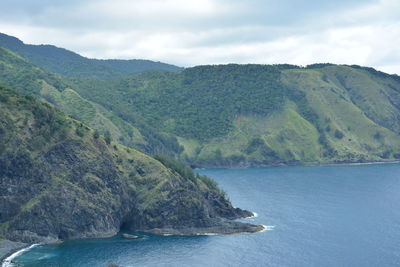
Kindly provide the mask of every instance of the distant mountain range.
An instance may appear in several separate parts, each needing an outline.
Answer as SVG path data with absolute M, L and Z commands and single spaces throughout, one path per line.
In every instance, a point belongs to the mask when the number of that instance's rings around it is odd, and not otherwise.
M 24 94 L 35 95 L 94 128 L 102 134 L 129 146 L 134 146 L 150 154 L 162 154 L 172 156 L 195 167 L 240 167 L 285 164 L 303 164 L 307 163 L 388 161 L 400 159 L 400 76 L 383 73 L 367 67 L 327 64 L 315 64 L 305 67 L 290 65 L 229 65 L 199 66 L 182 70 L 177 67 L 168 70 L 159 68 L 141 69 L 140 73 L 129 75 L 128 61 L 121 61 L 120 69 L 110 61 L 90 60 L 60 48 L 52 47 L 48 50 L 35 46 L 31 49 L 16 38 L 2 36 L 0 44 L 8 49 L 0 49 L 0 82 Z M 37 52 L 52 50 L 56 54 Z
M 53 72 L 62 75 L 76 77 L 83 77 L 90 76 L 106 78 L 129 75 L 150 70 L 163 70 L 177 72 L 182 70 L 183 68 L 164 63 L 141 59 L 123 60 L 112 59 L 108 60 L 90 59 L 68 50 L 51 45 L 38 45 L 24 44 L 22 41 L 15 37 L 0 33 L 0 46 L 8 49 L 18 54 L 47 71 Z

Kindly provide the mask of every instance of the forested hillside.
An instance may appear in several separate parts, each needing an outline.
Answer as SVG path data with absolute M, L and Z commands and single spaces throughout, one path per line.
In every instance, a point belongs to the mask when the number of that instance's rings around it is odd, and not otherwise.
M 196 166 L 219 166 L 256 165 L 304 162 L 352 162 L 394 159 L 399 157 L 400 141 L 400 110 L 399 106 L 400 90 L 400 80 L 398 76 L 389 75 L 367 68 L 356 66 L 341 66 L 329 64 L 319 64 L 304 68 L 288 65 L 267 66 L 263 65 L 235 65 L 201 66 L 187 69 L 180 73 L 158 72 L 149 72 L 123 79 L 103 80 L 87 78 L 73 81 L 80 94 L 117 112 L 122 117 L 128 118 L 140 115 L 148 124 L 162 132 L 176 135 L 184 149 L 180 155 L 181 159 Z
M 23 58 L 5 49 L 0 49 L 0 82 L 13 87 L 21 93 L 36 95 L 88 124 L 103 134 L 126 145 L 135 146 L 148 153 L 173 156 L 195 167 L 216 167 L 261 166 L 271 164 L 290 164 L 328 162 L 360 162 L 400 159 L 400 78 L 396 75 L 389 75 L 367 67 L 327 64 L 316 64 L 305 67 L 290 65 L 241 65 L 233 64 L 192 67 L 178 72 L 154 70 L 129 76 L 110 73 L 106 76 L 85 74 L 66 77 L 44 71 Z M 106 61 L 123 72 L 126 61 Z M 72 59 L 77 65 L 80 61 Z
M 21 93 L 40 97 L 49 103 L 58 107 L 68 114 L 78 119 L 99 130 L 100 133 L 110 138 L 124 143 L 124 144 L 137 147 L 146 152 L 154 154 L 165 154 L 169 155 L 177 153 L 181 150 L 175 138 L 159 134 L 158 132 L 149 127 L 138 117 L 134 123 L 125 120 L 110 110 L 81 96 L 73 86 L 61 76 L 44 71 L 23 58 L 6 49 L 0 47 L 0 83 L 8 86 L 16 90 Z

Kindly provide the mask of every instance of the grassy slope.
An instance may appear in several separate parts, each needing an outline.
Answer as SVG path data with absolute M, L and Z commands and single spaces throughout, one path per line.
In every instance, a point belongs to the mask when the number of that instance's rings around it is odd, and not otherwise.
M 112 139 L 134 146 L 142 147 L 148 145 L 136 127 L 122 119 L 103 107 L 88 100 L 82 97 L 65 82 L 62 77 L 49 73 L 43 71 L 17 55 L 5 49 L 0 48 L 0 83 L 10 86 L 21 93 L 34 95 L 42 98 L 61 109 L 68 114 L 86 123 L 92 127 L 99 130 L 101 134 L 110 135 Z
M 388 100 L 376 93 L 380 88 L 374 88 L 374 81 L 365 76 L 364 70 L 355 70 L 345 66 L 341 67 L 335 66 L 325 68 L 321 71 L 313 70 L 296 70 L 286 71 L 285 79 L 288 83 L 297 84 L 298 88 L 304 92 L 311 107 L 319 115 L 318 125 L 325 130 L 328 141 L 338 154 L 335 158 L 337 160 L 356 160 L 364 157 L 369 160 L 377 160 L 381 159 L 384 152 L 389 151 L 393 149 L 396 154 L 399 150 L 400 136 L 391 130 L 379 125 L 379 119 L 373 120 L 368 117 L 368 110 L 372 109 L 377 110 L 379 106 L 383 112 L 378 115 L 386 118 L 388 121 L 391 117 L 387 117 L 386 110 L 396 111 Z M 359 93 L 363 97 L 370 99 L 374 99 L 374 103 L 366 103 L 361 106 L 355 104 L 352 100 L 352 95 L 344 88 L 331 80 L 329 76 L 324 78 L 325 71 L 329 73 L 332 72 L 343 77 L 347 77 L 340 71 L 344 71 L 358 77 L 352 81 L 348 79 L 348 86 Z M 344 138 L 337 138 L 334 133 L 337 129 L 344 134 Z M 378 132 L 381 138 L 374 137 Z M 360 82 L 364 83 L 364 87 L 360 86 Z M 392 121 L 396 122 L 396 118 Z M 391 156 L 393 159 L 393 152 Z
M 262 137 L 266 144 L 277 153 L 276 161 L 287 161 L 298 160 L 304 162 L 349 161 L 378 160 L 397 158 L 400 151 L 400 139 L 398 127 L 400 121 L 399 110 L 394 99 L 399 98 L 400 85 L 390 77 L 381 78 L 371 74 L 366 70 L 353 68 L 346 66 L 330 66 L 317 69 L 295 69 L 283 70 L 282 82 L 289 87 L 294 87 L 305 94 L 308 106 L 318 115 L 317 121 L 309 121 L 302 116 L 297 103 L 287 99 L 286 103 L 282 109 L 267 116 L 238 116 L 233 123 L 234 127 L 226 137 L 212 139 L 202 143 L 179 138 L 180 143 L 185 147 L 183 158 L 202 163 L 206 159 L 215 159 L 215 150 L 221 150 L 223 157 L 242 155 L 248 160 L 262 163 L 265 158 L 256 151 L 247 156 L 244 151 L 251 140 L 256 137 Z M 333 149 L 333 154 L 327 155 L 325 147 L 318 142 L 321 134 L 325 135 L 329 146 Z M 340 138 L 335 136 L 336 129 L 345 135 Z M 273 163 L 274 159 L 269 159 L 263 163 Z M 340 82 L 337 77 L 341 78 Z

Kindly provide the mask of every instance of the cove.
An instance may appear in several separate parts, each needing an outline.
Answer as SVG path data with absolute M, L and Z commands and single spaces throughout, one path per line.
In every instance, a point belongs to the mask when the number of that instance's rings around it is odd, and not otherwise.
M 68 241 L 60 244 L 37 246 L 15 258 L 15 263 L 21 266 L 106 266 L 112 263 L 121 266 L 400 266 L 400 164 L 380 164 L 378 165 L 342 166 L 301 166 L 240 169 L 207 169 L 198 171 L 215 179 L 230 197 L 233 204 L 242 208 L 256 212 L 258 216 L 244 220 L 252 223 L 267 225 L 267 231 L 253 234 L 220 235 L 187 237 L 181 236 L 169 236 L 165 237 L 136 233 L 141 238 L 133 239 L 122 238 L 122 233 L 110 239 L 99 239 Z

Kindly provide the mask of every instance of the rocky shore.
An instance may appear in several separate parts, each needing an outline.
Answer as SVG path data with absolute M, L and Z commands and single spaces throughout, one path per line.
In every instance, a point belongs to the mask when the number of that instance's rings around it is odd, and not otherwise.
M 19 242 L 15 242 L 8 240 L 1 240 L 0 243 L 0 263 L 2 263 L 4 259 L 11 255 L 17 251 L 29 246 L 30 245 L 25 243 Z
M 257 225 L 245 223 L 237 222 L 230 222 L 225 225 L 199 228 L 181 228 L 183 229 L 175 228 L 158 228 L 142 231 L 144 232 L 157 235 L 168 236 L 176 235 L 187 236 L 210 235 L 225 235 L 245 233 L 254 233 L 262 231 L 266 228 L 262 225 Z
M 389 159 L 391 160 L 374 160 L 352 161 L 348 160 L 340 161 L 330 161 L 312 162 L 290 161 L 283 161 L 271 162 L 267 163 L 250 161 L 240 162 L 234 165 L 220 164 L 216 163 L 210 164 L 205 164 L 197 165 L 199 164 L 188 163 L 192 168 L 197 169 L 236 169 L 257 168 L 272 167 L 295 166 L 335 166 L 358 165 L 383 164 L 395 164 L 400 163 L 400 160 L 395 160 Z
M 219 223 L 215 225 L 207 227 L 197 227 L 175 228 L 159 228 L 140 230 L 141 232 L 164 236 L 171 236 L 175 235 L 186 236 L 214 235 L 225 235 L 245 233 L 254 233 L 266 230 L 264 225 L 257 225 L 228 220 L 221 219 Z M 0 243 L 0 263 L 3 264 L 7 257 L 20 250 L 28 247 L 33 244 L 12 241 L 8 240 L 2 240 Z M 139 236 L 134 235 L 124 234 L 124 238 L 139 238 Z

